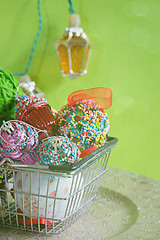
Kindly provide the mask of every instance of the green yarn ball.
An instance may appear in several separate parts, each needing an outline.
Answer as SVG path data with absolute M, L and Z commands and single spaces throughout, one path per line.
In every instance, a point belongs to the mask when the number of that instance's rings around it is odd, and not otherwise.
M 15 119 L 15 108 L 14 110 L 16 103 L 16 92 L 19 85 L 19 83 L 13 76 L 13 75 L 2 69 L 0 69 L 0 127 L 2 124 L 4 119 L 6 121 L 10 120 Z M 22 91 L 20 87 L 17 94 L 18 95 L 22 95 Z

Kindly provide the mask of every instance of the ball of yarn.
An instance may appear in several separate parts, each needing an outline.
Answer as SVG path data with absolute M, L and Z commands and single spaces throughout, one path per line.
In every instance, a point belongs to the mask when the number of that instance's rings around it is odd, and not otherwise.
M 2 125 L 4 119 L 6 121 L 13 119 L 15 119 L 15 112 L 14 108 L 16 104 L 16 97 L 15 99 L 17 89 L 19 85 L 19 83 L 13 76 L 13 75 L 2 69 L 0 69 L 0 125 Z M 22 92 L 20 88 L 19 89 L 16 95 L 22 95 Z

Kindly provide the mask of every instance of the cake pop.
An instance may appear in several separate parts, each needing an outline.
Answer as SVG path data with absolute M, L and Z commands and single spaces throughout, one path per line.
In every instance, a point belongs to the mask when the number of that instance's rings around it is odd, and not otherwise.
M 17 104 L 15 110 L 15 118 L 22 121 L 26 122 L 37 128 L 42 130 L 46 130 L 48 132 L 49 136 L 53 136 L 53 130 L 54 132 L 53 126 L 55 123 L 55 117 L 56 113 L 54 113 L 50 106 L 44 98 L 42 98 L 35 96 L 21 96 L 17 97 Z M 40 141 L 41 140 L 46 137 L 46 134 L 42 134 L 40 137 Z
M 105 142 L 107 135 L 109 132 L 109 120 L 107 114 L 103 111 L 102 111 L 100 106 L 96 105 L 93 101 L 87 100 L 84 100 L 80 101 L 76 104 L 72 106 L 67 105 L 63 106 L 60 112 L 59 111 L 59 116 L 58 123 L 60 127 L 59 130 L 60 133 L 68 136 L 71 140 L 72 141 L 77 144 L 81 151 L 95 145 L 98 147 L 102 146 Z
M 43 140 L 43 141 L 39 146 L 39 148 L 38 153 L 40 158 L 39 161 L 40 164 L 45 165 L 43 164 L 50 165 L 58 165 L 64 162 L 71 163 L 75 162 L 79 160 L 80 152 L 76 145 L 70 141 L 67 137 L 59 136 L 55 136 L 48 138 Z
M 91 89 L 78 91 L 71 94 L 68 98 L 68 104 L 64 105 L 57 115 L 57 124 L 59 127 L 59 133 L 66 136 L 77 145 L 81 152 L 86 151 L 86 153 L 83 157 L 88 153 L 86 150 L 87 148 L 90 153 L 90 149 L 94 150 L 98 147 L 100 147 L 104 145 L 106 141 L 109 131 L 109 120 L 107 114 L 103 110 L 111 106 L 112 93 L 111 90 L 104 88 L 97 88 L 95 89 Z
M 26 123 L 19 121 L 11 121 L 7 122 L 4 122 L 0 129 L 0 153 L 4 159 L 5 157 L 21 161 L 24 163 L 33 164 L 37 159 L 36 155 L 38 154 L 34 153 L 39 142 L 38 135 L 38 131 L 33 127 Z

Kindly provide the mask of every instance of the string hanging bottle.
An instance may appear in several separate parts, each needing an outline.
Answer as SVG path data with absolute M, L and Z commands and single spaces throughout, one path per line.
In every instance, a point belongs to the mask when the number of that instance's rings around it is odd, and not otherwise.
M 71 0 L 69 1 L 70 5 L 70 6 L 69 10 L 71 14 L 70 13 L 69 20 L 69 27 L 65 28 L 64 34 L 62 36 L 55 44 L 56 49 L 60 64 L 61 70 L 63 76 L 68 76 L 72 78 L 79 76 L 80 76 L 87 73 L 87 68 L 90 55 L 91 51 L 91 45 L 90 41 L 87 36 L 84 32 L 82 28 L 79 27 L 80 23 L 80 17 L 77 13 L 76 15 L 72 5 L 72 1 Z

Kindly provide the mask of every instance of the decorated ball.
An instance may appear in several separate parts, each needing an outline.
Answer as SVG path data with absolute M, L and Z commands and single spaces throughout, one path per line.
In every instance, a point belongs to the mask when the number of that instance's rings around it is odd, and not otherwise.
M 65 135 L 78 146 L 78 148 L 82 151 L 91 147 L 94 146 L 100 147 L 103 146 L 107 138 L 107 136 L 109 132 L 109 120 L 107 115 L 102 108 L 93 101 L 89 100 L 82 100 L 78 102 L 71 106 L 68 104 L 63 106 L 61 110 L 59 111 L 57 121 L 59 126 L 59 130 L 58 130 L 60 134 Z
M 53 108 L 52 110 L 51 107 L 48 103 L 46 99 L 40 97 L 34 96 L 21 96 L 17 97 L 17 104 L 15 108 L 15 118 L 22 121 L 26 122 L 37 128 L 41 130 L 45 130 L 49 135 L 49 136 L 53 136 L 54 130 L 55 120 L 56 116 L 56 112 Z M 40 136 L 40 140 L 41 140 L 46 137 L 46 134 L 44 133 L 43 132 Z
M 52 220 L 53 218 L 62 220 L 67 214 L 71 214 L 73 210 L 75 211 L 79 206 L 80 201 L 82 197 L 83 191 L 79 192 L 77 191 L 81 189 L 83 182 L 83 178 L 80 172 L 76 177 L 72 178 L 64 177 L 58 177 L 50 175 L 45 174 L 31 173 L 23 172 L 23 179 L 21 172 L 17 172 L 15 177 L 14 184 L 14 190 L 20 192 L 16 194 L 16 199 L 18 206 L 24 214 L 28 215 L 37 216 L 41 218 L 46 217 Z M 44 196 L 38 198 L 37 194 Z M 70 200 L 69 196 L 73 195 Z M 74 196 L 73 193 L 77 193 Z M 68 208 L 69 212 L 66 211 Z
M 4 159 L 6 157 L 13 159 L 14 160 L 20 160 L 20 157 L 26 153 L 27 152 L 33 151 L 37 147 L 39 142 L 38 137 L 38 133 L 36 129 L 28 124 L 23 122 L 17 121 L 11 121 L 7 122 L 4 122 L 0 129 L 0 153 Z
M 70 141 L 67 137 L 59 136 L 55 136 L 48 138 L 43 140 L 43 141 L 39 146 L 38 150 L 39 158 L 39 163 L 43 165 L 58 165 L 64 162 L 71 163 L 73 163 L 79 160 L 80 152 L 80 151 L 76 145 Z
M 15 109 L 15 115 L 16 119 L 23 121 L 26 117 L 29 112 L 38 106 L 39 108 L 45 105 L 48 105 L 47 100 L 43 98 L 39 97 L 32 95 L 34 96 L 27 96 L 23 95 L 25 96 L 19 96 L 16 98 L 17 102 Z

